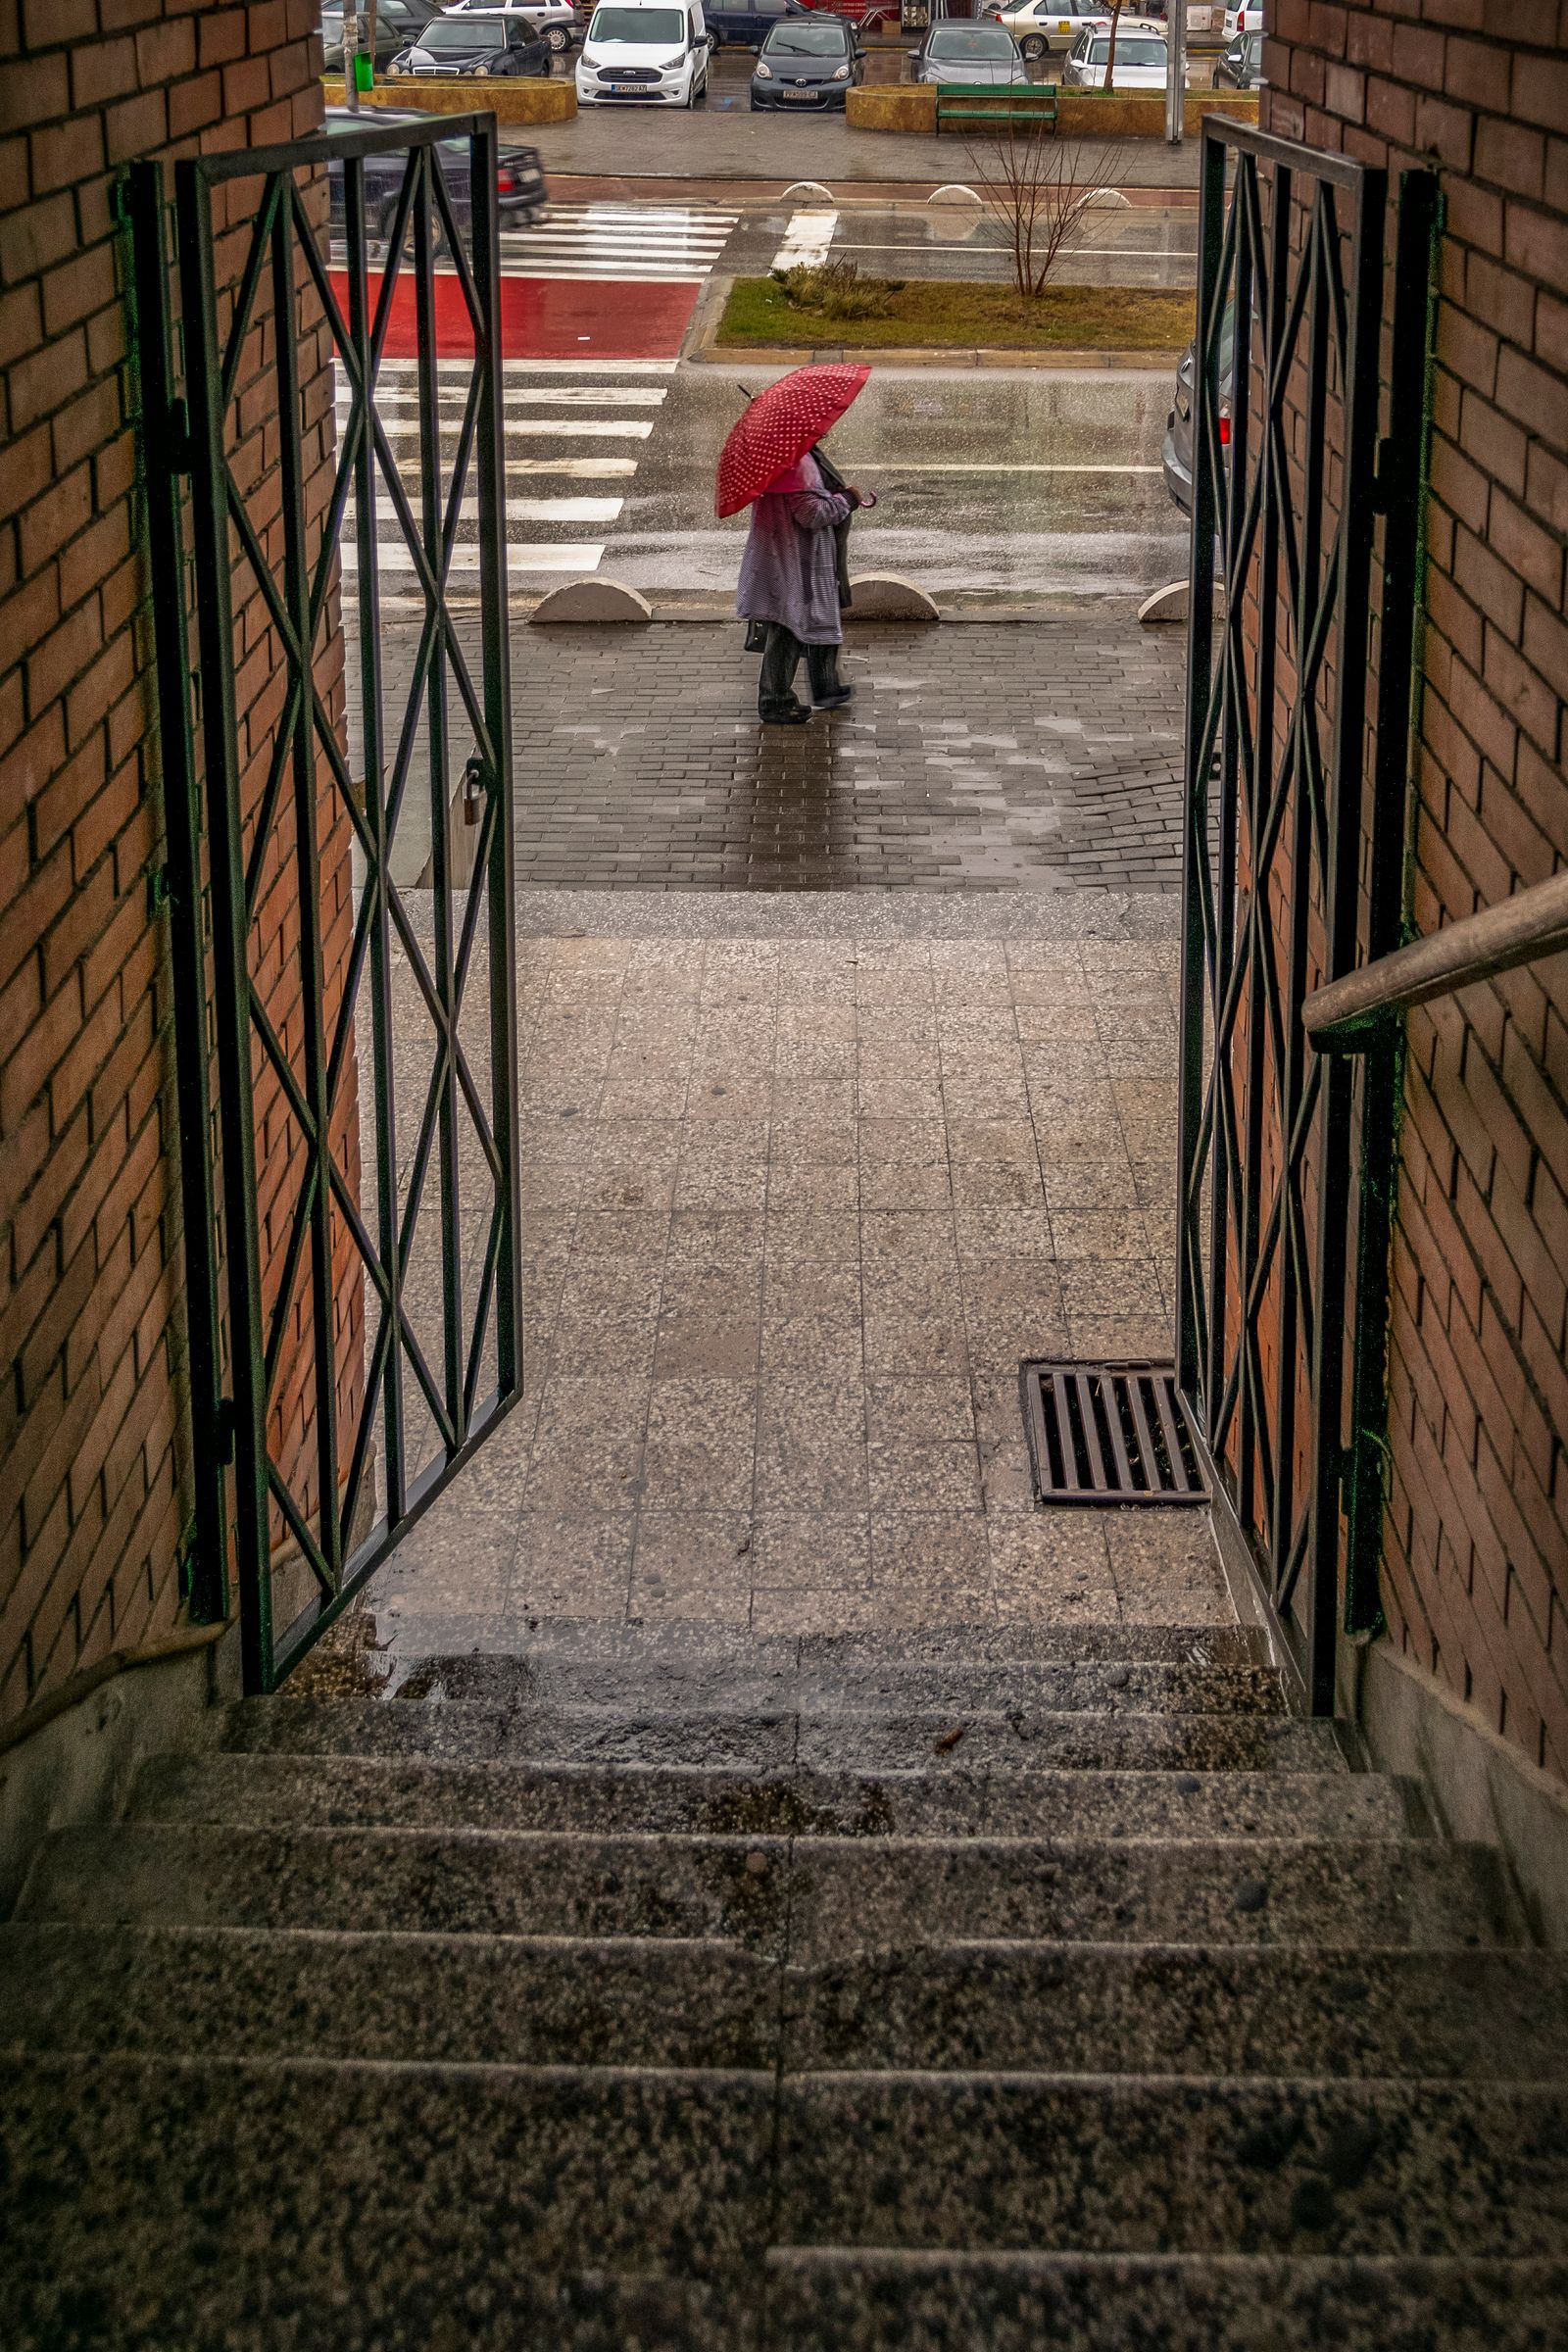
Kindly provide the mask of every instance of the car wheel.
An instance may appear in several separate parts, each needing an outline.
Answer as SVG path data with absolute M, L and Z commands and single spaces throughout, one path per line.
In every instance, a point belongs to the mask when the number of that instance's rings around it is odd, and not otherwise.
M 1025 37 L 1019 45 L 1022 56 L 1028 61 L 1033 62 L 1042 58 L 1048 53 L 1048 42 L 1043 38 L 1036 35 Z

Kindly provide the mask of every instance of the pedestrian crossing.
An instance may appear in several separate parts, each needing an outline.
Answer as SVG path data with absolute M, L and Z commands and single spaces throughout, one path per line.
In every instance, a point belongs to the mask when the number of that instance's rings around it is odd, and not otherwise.
M 503 362 L 509 579 L 514 587 L 528 588 L 531 575 L 588 573 L 598 568 L 606 548 L 601 533 L 616 522 L 664 401 L 674 360 L 614 362 L 510 360 Z M 384 361 L 377 385 L 377 405 L 405 496 L 416 519 L 421 514 L 421 459 L 416 362 Z M 415 564 L 382 484 L 377 480 L 377 567 L 387 595 L 417 594 Z M 476 595 L 479 583 L 477 478 L 470 473 L 470 491 L 461 507 L 448 579 L 449 590 L 458 597 Z M 441 398 L 439 434 L 443 481 L 458 443 L 470 369 L 465 362 L 438 362 Z M 349 582 L 359 567 L 352 501 L 341 539 L 342 570 Z M 340 434 L 351 411 L 350 385 L 338 369 L 334 396 Z
M 579 202 L 551 204 L 546 219 L 536 227 L 503 229 L 501 237 L 503 270 L 508 274 L 543 277 L 656 282 L 695 281 L 706 278 L 717 263 L 739 219 L 738 213 L 663 206 Z

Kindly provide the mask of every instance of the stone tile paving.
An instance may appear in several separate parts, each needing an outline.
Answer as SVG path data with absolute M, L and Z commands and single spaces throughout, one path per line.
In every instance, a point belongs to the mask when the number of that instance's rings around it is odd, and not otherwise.
M 375 1581 L 377 1623 L 406 1642 L 507 1644 L 531 1618 L 702 1620 L 786 1633 L 1039 1617 L 1064 1622 L 1230 1620 L 1201 1513 L 1035 1511 L 1018 1397 L 1019 1359 L 1059 1349 L 1090 1357 L 1170 1352 L 1177 945 L 1168 910 L 1122 900 L 1113 920 L 974 926 L 1008 903 L 858 899 L 836 931 L 762 921 L 737 903 L 600 898 L 593 930 L 523 937 L 520 959 L 526 1396 Z
M 521 886 L 750 892 L 864 889 L 1179 891 L 1184 631 L 1141 628 L 1127 615 L 1034 615 L 1028 625 L 966 620 L 928 628 L 862 625 L 850 630 L 842 665 L 856 702 L 801 730 L 761 730 L 756 720 L 757 657 L 745 655 L 738 623 L 669 622 L 639 628 L 541 628 L 519 637 L 514 659 L 518 881 Z M 395 685 L 413 660 L 414 637 L 401 630 L 388 641 L 388 682 Z

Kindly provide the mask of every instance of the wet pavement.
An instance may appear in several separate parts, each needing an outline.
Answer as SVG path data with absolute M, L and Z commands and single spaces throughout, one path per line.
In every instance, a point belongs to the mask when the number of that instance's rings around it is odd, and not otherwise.
M 548 175 L 568 174 L 738 180 L 814 178 L 834 186 L 876 180 L 934 186 L 965 175 L 965 143 L 956 135 L 905 134 L 852 130 L 843 119 L 752 116 L 743 105 L 713 103 L 692 110 L 662 115 L 629 107 L 589 109 L 567 122 L 529 126 Z M 1192 138 L 1173 148 L 1162 139 L 1145 138 L 1093 144 L 1107 159 L 1103 175 L 1115 186 L 1191 189 L 1199 182 L 1200 142 Z M 717 82 L 714 97 L 739 95 Z
M 745 655 L 739 623 L 669 622 L 643 629 L 546 627 L 519 637 L 513 657 L 517 871 L 520 885 L 636 892 L 725 891 L 1176 892 L 1181 870 L 1183 633 L 1149 629 L 1109 612 L 1012 623 L 851 627 L 841 664 L 856 701 L 801 730 L 762 730 L 756 721 L 757 657 Z M 411 803 L 400 829 L 401 872 L 416 876 L 427 854 L 428 822 Z M 406 686 L 417 640 L 409 628 L 388 631 L 386 683 Z

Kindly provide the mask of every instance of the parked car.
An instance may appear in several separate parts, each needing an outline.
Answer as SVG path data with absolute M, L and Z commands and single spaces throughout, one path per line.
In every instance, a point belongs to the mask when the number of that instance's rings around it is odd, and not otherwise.
M 759 50 L 776 24 L 786 20 L 810 14 L 804 0 L 714 0 L 711 6 L 705 0 L 705 23 L 716 48 L 727 46 Z
M 1168 72 L 1168 44 L 1164 34 L 1142 29 L 1130 32 L 1124 29 L 1116 35 L 1112 86 L 1116 91 L 1166 90 Z M 1063 70 L 1063 87 L 1103 89 L 1111 56 L 1111 35 L 1087 28 L 1077 37 Z
M 440 0 L 378 0 L 373 65 L 377 72 L 384 71 L 398 53 L 413 42 L 441 11 Z M 343 0 L 322 0 L 321 26 L 324 71 L 337 74 L 344 71 L 343 46 L 344 17 Z M 368 27 L 367 12 L 363 2 L 359 8 L 359 44 L 362 54 L 368 46 Z
M 510 144 L 498 149 L 497 195 L 502 227 L 532 226 L 546 212 L 548 193 L 538 151 L 535 147 Z M 367 220 L 374 249 L 383 254 L 390 238 L 407 163 L 405 154 L 372 154 L 365 158 Z M 470 151 L 466 140 L 457 138 L 438 142 L 437 151 L 453 216 L 460 232 L 466 230 L 471 218 Z M 333 162 L 328 166 L 330 234 L 339 243 L 346 233 L 345 200 L 342 165 Z M 381 108 L 372 119 L 376 126 L 428 120 L 409 110 Z M 365 117 L 344 108 L 329 108 L 325 116 L 328 131 L 339 125 L 365 127 Z M 438 230 L 437 246 L 444 242 L 444 233 Z
M 1190 515 L 1193 503 L 1193 403 L 1198 345 L 1195 336 L 1177 368 L 1174 396 L 1162 448 L 1162 469 L 1167 488 L 1177 506 Z M 1234 307 L 1228 307 L 1222 322 L 1218 352 L 1218 379 L 1222 384 L 1228 382 L 1234 363 Z M 1229 404 L 1222 400 L 1220 412 L 1221 440 L 1229 439 Z
M 1027 72 L 1015 38 L 999 24 L 946 22 L 934 25 L 926 32 L 912 62 L 911 77 L 915 82 L 971 84 L 1008 84 L 1027 80 Z
M 1242 33 L 1229 45 L 1218 60 L 1215 70 L 1215 84 L 1232 86 L 1239 90 L 1252 90 L 1262 81 L 1261 56 L 1263 36 L 1260 30 Z
M 1264 24 L 1264 11 L 1258 0 L 1250 5 L 1244 0 L 1244 5 L 1225 7 L 1222 29 L 1224 39 L 1228 43 L 1244 32 L 1262 31 Z
M 443 13 L 455 16 L 503 17 L 527 23 L 543 35 L 554 56 L 563 56 L 579 43 L 582 31 L 571 0 L 451 0 Z
M 425 77 L 462 78 L 513 75 L 545 76 L 551 73 L 552 52 L 541 34 L 523 19 L 501 16 L 442 16 L 432 21 L 415 43 L 399 53 L 386 70 L 388 78 Z
M 1016 39 L 1023 58 L 1033 61 L 1051 53 L 1066 53 L 1086 26 L 1107 31 L 1111 21 L 1109 9 L 1087 0 L 1025 0 L 1021 7 L 1008 0 L 1000 0 L 985 12 L 997 21 Z
M 819 15 L 813 20 L 778 24 L 769 31 L 758 57 L 751 82 L 751 111 L 822 112 L 844 109 L 848 90 L 863 77 L 863 56 L 853 29 L 840 19 Z
M 600 0 L 591 20 L 576 66 L 576 90 L 579 105 L 641 103 L 690 108 L 706 95 L 711 41 L 707 29 L 702 0 L 687 0 L 684 6 L 672 0 Z

